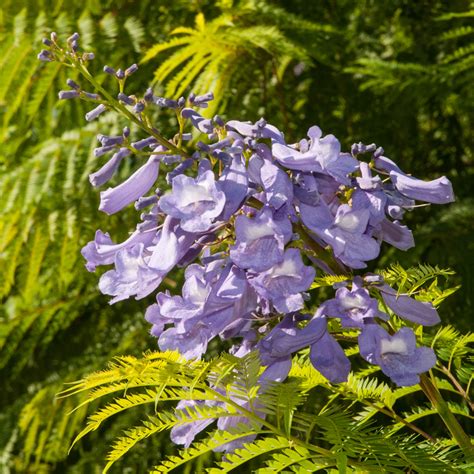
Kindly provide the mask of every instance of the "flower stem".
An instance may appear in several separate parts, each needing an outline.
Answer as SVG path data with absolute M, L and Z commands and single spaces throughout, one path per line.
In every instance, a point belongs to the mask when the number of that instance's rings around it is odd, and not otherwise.
M 468 461 L 474 461 L 474 447 L 470 440 L 469 436 L 465 432 L 451 411 L 447 403 L 443 398 L 440 392 L 425 373 L 420 376 L 420 386 L 425 394 L 436 410 L 446 426 L 466 457 Z
M 116 100 L 99 84 L 89 72 L 87 68 L 79 61 L 74 61 L 74 65 L 85 79 L 98 91 L 102 94 L 113 107 L 118 112 L 125 116 L 156 139 L 160 144 L 175 153 L 188 158 L 188 154 L 181 148 L 175 145 L 164 137 L 154 129 L 150 127 L 140 120 L 124 106 L 120 104 L 120 102 Z

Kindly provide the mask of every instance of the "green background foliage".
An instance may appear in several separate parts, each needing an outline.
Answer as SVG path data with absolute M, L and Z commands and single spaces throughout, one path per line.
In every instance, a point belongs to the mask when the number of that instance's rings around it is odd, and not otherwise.
M 0 472 L 99 472 L 112 440 L 147 413 L 141 406 L 131 415 L 127 410 L 104 424 L 105 428 L 80 441 L 67 457 L 69 445 L 84 425 L 87 412 L 84 407 L 67 416 L 82 398 L 55 399 L 64 384 L 101 368 L 115 355 L 138 355 L 157 346 L 142 315 L 147 301 L 125 301 L 111 307 L 97 289 L 98 275 L 86 272 L 79 252 L 99 227 L 120 241 L 137 219 L 133 211 L 106 218 L 98 213 L 98 192 L 89 185 L 88 174 L 99 167 L 100 160 L 92 157 L 96 134 L 120 129 L 125 123 L 110 115 L 85 127 L 85 105 L 77 101 L 57 101 L 57 91 L 64 87 L 68 71 L 35 60 L 43 37 L 53 30 L 63 37 L 78 30 L 84 47 L 97 53 L 91 68 L 101 83 L 110 86 L 100 66 L 124 67 L 140 61 L 140 70 L 131 78 L 129 87 L 140 92 L 153 83 L 157 91 L 174 96 L 187 92 L 216 92 L 216 102 L 208 113 L 221 112 L 225 117 L 253 121 L 263 116 L 284 131 L 289 142 L 299 139 L 313 123 L 339 137 L 345 150 L 355 141 L 375 142 L 406 171 L 428 180 L 444 173 L 452 180 L 457 199 L 451 206 L 421 208 L 407 218 L 418 246 L 406 253 L 386 248 L 379 267 L 400 262 L 405 268 L 423 263 L 454 269 L 449 283 L 462 287 L 439 307 L 442 321 L 465 333 L 471 325 L 474 301 L 474 158 L 473 154 L 474 68 L 474 7 L 467 1 L 372 1 L 196 0 L 87 0 L 80 2 L 53 0 L 3 0 L 0 6 L 0 318 L 0 426 Z M 174 450 L 165 432 L 130 451 L 126 464 L 135 472 L 144 472 Z M 165 113 L 156 118 L 161 131 L 173 133 L 174 119 Z M 174 273 L 166 284 L 173 292 L 181 278 Z M 116 179 L 120 181 L 135 164 L 129 163 Z M 119 461 L 112 472 L 126 472 Z

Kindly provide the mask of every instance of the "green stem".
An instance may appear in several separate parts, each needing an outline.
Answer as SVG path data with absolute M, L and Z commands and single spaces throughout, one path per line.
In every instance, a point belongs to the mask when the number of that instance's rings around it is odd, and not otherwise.
M 470 440 L 469 436 L 465 432 L 451 411 L 447 403 L 443 398 L 440 392 L 425 373 L 420 376 L 420 386 L 425 394 L 436 410 L 453 437 L 454 438 L 468 460 L 473 462 L 474 458 L 474 447 Z
M 74 64 L 82 75 L 95 89 L 103 95 L 116 111 L 125 116 L 153 137 L 163 146 L 177 154 L 178 154 L 184 157 L 188 157 L 188 155 L 182 148 L 178 147 L 164 137 L 154 129 L 144 123 L 104 89 L 94 78 L 89 72 L 87 68 L 79 61 L 75 61 Z

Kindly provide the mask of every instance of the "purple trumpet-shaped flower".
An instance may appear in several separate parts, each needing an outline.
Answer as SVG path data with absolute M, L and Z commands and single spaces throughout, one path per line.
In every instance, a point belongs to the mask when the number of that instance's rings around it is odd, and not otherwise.
M 327 328 L 327 321 L 323 318 L 313 318 L 301 329 L 297 328 L 297 323 L 303 319 L 300 314 L 285 316 L 265 337 L 261 339 L 257 345 L 263 364 L 270 367 L 273 363 L 291 359 L 291 355 L 296 352 L 317 342 L 323 335 Z
M 173 349 L 178 351 L 185 357 L 189 359 L 199 358 L 207 349 L 208 342 L 218 335 L 225 336 L 225 330 L 239 322 L 246 323 L 246 319 L 257 303 L 255 292 L 249 285 L 243 271 L 232 265 L 227 264 L 223 267 L 223 261 L 214 261 L 206 267 L 191 265 L 186 272 L 186 282 L 183 288 L 182 296 L 171 296 L 164 294 L 159 294 L 157 298 L 157 304 L 147 312 L 147 319 L 154 324 L 153 332 L 156 336 L 165 324 L 172 323 L 173 327 L 167 329 L 159 335 L 158 342 L 161 350 Z
M 332 382 L 338 383 L 346 380 L 350 369 L 350 362 L 342 349 L 327 331 L 327 322 L 325 318 L 315 317 L 310 320 L 305 327 L 301 329 L 297 328 L 298 316 L 292 316 L 288 315 L 266 336 L 256 345 L 259 350 L 264 364 L 281 378 L 288 366 L 292 354 L 310 345 L 310 359 L 314 367 Z M 272 369 L 275 364 L 276 370 Z
M 393 246 L 399 249 L 404 250 L 414 247 L 415 244 L 412 232 L 408 227 L 403 225 L 398 221 L 391 221 L 385 218 L 381 223 L 381 237 L 384 241 Z
M 112 304 L 135 295 L 139 298 L 146 296 L 156 289 L 159 285 L 164 277 L 164 273 L 154 270 L 147 266 L 144 257 L 144 245 L 141 243 L 131 247 L 126 247 L 118 251 L 115 256 L 115 269 L 107 272 L 102 275 L 99 282 L 99 288 L 103 294 L 115 296 L 109 303 Z
M 206 119 L 196 111 L 190 108 L 186 108 L 182 110 L 181 114 L 183 118 L 190 119 L 194 127 L 203 133 L 212 134 L 213 132 L 213 125 L 211 119 Z
M 416 347 L 416 336 L 410 328 L 402 328 L 392 336 L 387 333 L 382 327 L 374 324 L 370 324 L 364 327 L 359 337 L 360 354 L 369 362 L 379 366 L 384 374 L 391 378 L 392 381 L 399 386 L 411 386 L 420 382 L 419 374 L 427 371 L 433 367 L 436 363 L 436 357 L 434 352 L 431 348 L 423 347 Z
M 236 241 L 235 245 L 230 248 L 230 256 L 233 262 L 241 268 L 259 272 L 265 271 L 283 260 L 284 246 L 290 241 L 292 234 L 292 229 L 290 221 L 285 216 L 277 220 L 273 217 L 272 212 L 270 208 L 263 208 L 253 219 L 242 215 L 237 216 L 235 223 Z
M 155 235 L 155 232 L 139 232 L 138 230 L 131 234 L 129 238 L 122 243 L 116 244 L 112 241 L 108 233 L 104 233 L 98 229 L 95 236 L 95 240 L 88 243 L 81 251 L 82 255 L 87 260 L 86 267 L 88 271 L 95 271 L 97 266 L 110 264 L 114 263 L 116 254 L 122 249 L 134 246 L 140 243 L 146 245 L 151 244 Z
M 159 158 L 155 156 L 151 156 L 145 164 L 134 173 L 125 181 L 119 185 L 113 188 L 109 188 L 105 191 L 101 192 L 101 201 L 98 209 L 110 215 L 116 213 L 148 192 L 155 183 L 158 177 L 159 169 Z
M 313 281 L 315 276 L 315 268 L 304 266 L 299 249 L 291 248 L 285 251 L 282 261 L 264 272 L 255 274 L 248 280 L 261 297 L 271 302 L 277 311 L 284 314 L 290 312 L 297 311 L 303 307 L 303 297 L 301 293 L 307 290 Z
M 224 208 L 225 202 L 225 194 L 217 188 L 214 174 L 210 169 L 201 173 L 196 179 L 183 175 L 175 176 L 172 181 L 172 191 L 160 198 L 159 205 L 163 212 L 180 220 L 182 229 L 189 232 L 203 232 L 207 230 L 211 227 L 214 220 L 220 215 Z
M 385 303 L 393 312 L 401 318 L 419 324 L 426 326 L 432 326 L 437 324 L 441 321 L 437 311 L 430 302 L 422 302 L 403 294 L 400 294 L 395 290 L 386 284 L 379 287 L 378 288 Z
M 443 204 L 451 202 L 455 200 L 451 182 L 445 176 L 431 181 L 424 181 L 410 176 L 403 172 L 393 161 L 386 157 L 381 156 L 376 158 L 375 163 L 377 168 L 381 169 L 389 173 L 393 184 L 399 192 L 408 198 L 431 203 L 439 204 Z
M 310 355 L 310 359 L 314 367 L 331 382 L 338 383 L 347 381 L 347 378 L 350 371 L 350 361 L 339 344 L 329 332 L 325 331 L 321 337 L 315 343 L 311 345 Z
M 454 196 L 451 183 L 445 176 L 431 181 L 425 181 L 417 179 L 395 171 L 391 171 L 390 176 L 392 181 L 398 191 L 409 198 L 426 202 L 441 204 L 449 203 L 454 201 Z
M 387 315 L 378 309 L 378 301 L 370 296 L 368 291 L 363 286 L 363 280 L 359 277 L 355 277 L 353 281 L 351 290 L 345 287 L 339 288 L 336 292 L 335 298 L 324 302 L 317 311 L 317 315 L 323 315 L 329 317 L 341 318 L 342 327 L 362 327 L 368 322 L 374 322 L 374 318 L 378 317 L 384 319 L 388 319 Z
M 285 143 L 283 133 L 274 126 L 261 119 L 255 123 L 232 120 L 226 123 L 227 129 L 234 130 L 241 135 L 245 137 L 260 138 L 268 138 L 277 143 Z
M 156 244 L 151 250 L 151 255 L 148 261 L 148 266 L 153 269 L 167 273 L 172 270 L 175 266 L 187 253 L 196 239 L 195 234 L 184 231 L 180 225 L 178 220 L 170 216 L 167 216 L 159 233 Z
M 366 208 L 355 208 L 345 204 L 340 205 L 334 217 L 329 208 L 325 202 L 321 200 L 314 207 L 303 203 L 300 204 L 300 213 L 303 223 L 320 238 L 332 247 L 335 255 L 338 258 L 344 263 L 353 268 L 366 268 L 365 262 L 373 259 L 378 256 L 380 249 L 380 245 L 369 235 L 366 232 L 370 216 L 370 211 Z
M 328 135 L 322 138 L 322 133 L 320 127 L 313 126 L 307 131 L 311 141 L 303 140 L 299 143 L 299 150 L 281 143 L 274 143 L 272 147 L 272 152 L 277 161 L 285 167 L 294 170 L 323 172 L 329 174 L 339 182 L 343 184 L 351 183 L 347 176 L 358 168 L 358 162 L 350 154 L 344 153 L 340 153 L 340 143 L 334 135 Z

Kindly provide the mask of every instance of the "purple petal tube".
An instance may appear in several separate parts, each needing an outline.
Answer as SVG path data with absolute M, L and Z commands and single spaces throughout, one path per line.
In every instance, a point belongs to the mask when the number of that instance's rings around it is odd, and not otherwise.
M 248 191 L 248 180 L 246 168 L 241 156 L 234 156 L 230 164 L 226 166 L 218 182 L 220 190 L 224 192 L 226 199 L 223 211 L 222 218 L 224 220 L 228 220 L 240 207 L 247 195 Z
M 398 295 L 394 289 L 387 285 L 384 285 L 379 288 L 384 301 L 391 310 L 400 317 L 409 321 L 426 326 L 432 326 L 437 324 L 441 321 L 437 311 L 431 303 L 418 301 L 406 295 Z
M 121 184 L 113 188 L 108 188 L 107 190 L 100 193 L 101 199 L 99 210 L 111 215 L 119 211 L 145 194 L 150 190 L 158 178 L 159 166 L 159 162 L 157 158 L 152 156 L 148 159 L 147 163 L 140 168 Z
M 346 381 L 350 370 L 350 362 L 343 350 L 335 339 L 326 331 L 317 342 L 311 345 L 310 359 L 314 367 L 330 381 L 336 383 L 338 383 Z
M 387 218 L 381 222 L 382 232 L 382 239 L 386 242 L 395 247 L 402 250 L 406 250 L 410 248 L 414 247 L 415 244 L 412 232 L 408 227 L 403 225 L 398 221 L 391 222 Z
M 118 152 L 114 154 L 110 160 L 106 163 L 97 171 L 89 176 L 89 180 L 91 184 L 95 187 L 101 186 L 110 180 L 117 170 L 123 158 L 129 155 L 130 151 L 126 148 L 121 148 Z
M 212 122 L 210 119 L 206 119 L 194 110 L 189 108 L 184 108 L 181 113 L 182 117 L 185 118 L 190 119 L 194 127 L 203 133 L 213 133 L 213 128 Z
M 455 200 L 451 183 L 445 176 L 439 178 L 431 181 L 425 181 L 417 179 L 395 171 L 391 171 L 390 174 L 392 181 L 398 191 L 409 198 L 421 201 L 438 204 L 444 204 L 452 202 Z

